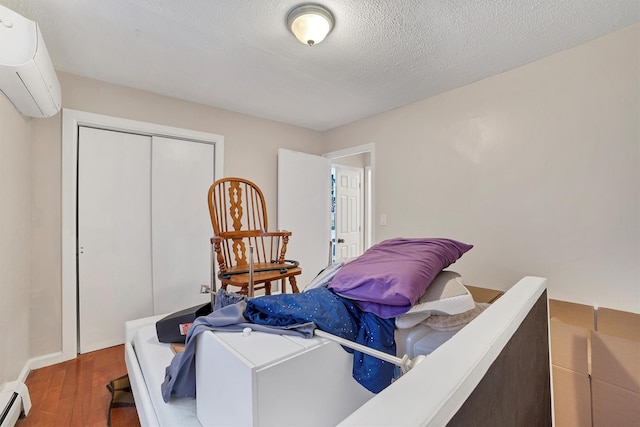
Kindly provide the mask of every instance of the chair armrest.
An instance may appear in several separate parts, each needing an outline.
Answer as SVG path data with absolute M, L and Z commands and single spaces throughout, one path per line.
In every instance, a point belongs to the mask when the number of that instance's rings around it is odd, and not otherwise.
M 292 232 L 284 230 L 280 230 L 282 231 L 270 232 L 263 232 L 263 234 L 262 235 L 266 237 L 290 237 L 292 234 Z
M 212 237 L 212 243 L 215 239 L 220 242 L 226 239 L 240 239 L 244 238 L 267 237 L 289 237 L 293 234 L 291 232 L 287 231 L 268 232 L 260 230 L 247 230 L 243 231 L 224 232 L 217 236 Z

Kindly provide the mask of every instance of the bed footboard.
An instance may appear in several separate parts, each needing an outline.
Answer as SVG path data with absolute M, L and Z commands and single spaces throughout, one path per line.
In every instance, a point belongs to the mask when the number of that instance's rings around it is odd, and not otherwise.
M 547 308 L 547 295 L 545 291 L 539 298 L 527 316 L 469 397 L 447 425 L 460 427 L 472 425 L 501 426 L 535 425 L 540 427 L 551 426 L 551 398 L 547 324 L 548 315 Z
M 343 421 L 339 426 L 439 426 L 448 425 L 455 426 L 476 425 L 480 426 L 521 425 L 552 426 L 546 279 L 526 276 L 477 318 L 429 356 L 420 364 L 372 399 Z

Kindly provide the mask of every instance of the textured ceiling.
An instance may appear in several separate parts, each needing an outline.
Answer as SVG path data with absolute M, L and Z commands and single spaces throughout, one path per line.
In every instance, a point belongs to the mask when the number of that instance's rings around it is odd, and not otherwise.
M 582 43 L 638 21 L 640 5 L 636 0 L 321 0 L 336 18 L 335 28 L 323 43 L 310 47 L 299 43 L 284 25 L 288 11 L 303 1 L 293 0 L 0 0 L 2 4 L 39 23 L 56 69 L 79 75 L 317 130 L 325 130 L 404 105 L 497 74 Z

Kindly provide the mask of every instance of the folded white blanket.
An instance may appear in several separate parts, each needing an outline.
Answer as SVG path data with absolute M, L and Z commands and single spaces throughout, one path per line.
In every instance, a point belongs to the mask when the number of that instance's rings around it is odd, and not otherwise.
M 475 307 L 472 309 L 463 313 L 454 315 L 432 315 L 423 322 L 428 326 L 435 330 L 442 331 L 457 331 L 461 329 L 469 323 L 485 310 L 490 305 L 486 303 L 475 303 Z
M 414 306 L 406 313 L 396 317 L 395 323 L 397 328 L 410 328 L 424 321 L 433 314 L 448 315 L 460 314 L 468 311 L 474 309 L 475 303 L 470 293 L 462 283 L 460 274 L 452 271 L 442 271 L 436 277 Z

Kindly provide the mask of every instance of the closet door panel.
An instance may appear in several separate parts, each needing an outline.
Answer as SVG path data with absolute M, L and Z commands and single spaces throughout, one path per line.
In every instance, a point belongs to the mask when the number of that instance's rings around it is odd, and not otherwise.
M 153 137 L 152 150 L 152 237 L 154 300 L 155 314 L 169 313 L 209 301 L 210 297 L 199 293 L 200 285 L 210 283 L 210 238 L 213 234 L 208 209 L 207 197 L 209 188 L 214 180 L 214 146 L 210 144 L 159 137 Z
M 124 343 L 124 325 L 125 321 L 153 315 L 151 265 L 150 182 L 151 166 L 150 159 L 151 137 L 82 127 L 79 131 L 78 200 L 78 280 L 80 353 Z

